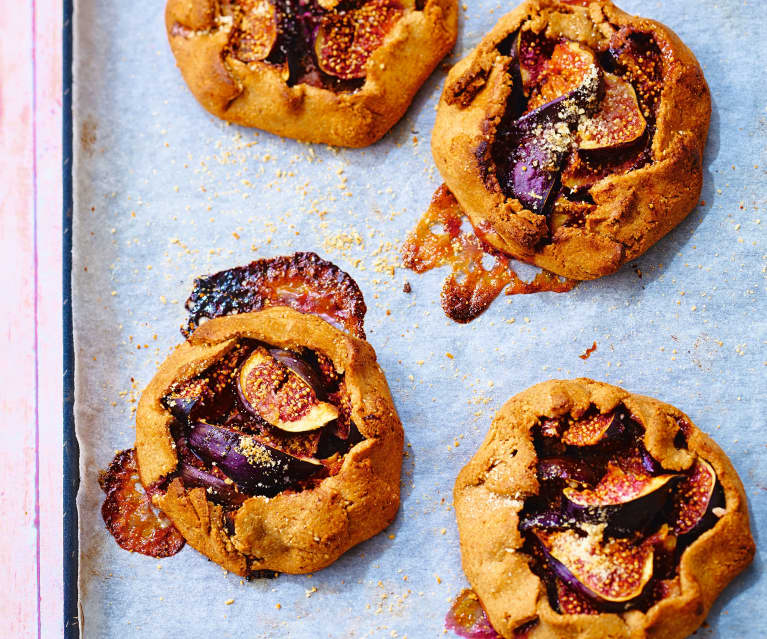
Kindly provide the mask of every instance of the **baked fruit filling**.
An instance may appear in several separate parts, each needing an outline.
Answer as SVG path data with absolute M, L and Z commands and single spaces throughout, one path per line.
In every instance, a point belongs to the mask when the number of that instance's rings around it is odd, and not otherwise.
M 230 55 L 244 63 L 263 62 L 280 67 L 286 83 L 290 86 L 301 83 L 339 91 L 351 91 L 361 87 L 365 79 L 367 61 L 406 10 L 413 9 L 406 0 L 261 0 L 232 0 L 222 3 L 222 15 L 233 21 L 229 45 Z
M 504 112 L 489 146 L 482 145 L 477 152 L 487 181 L 496 182 L 506 197 L 516 199 L 528 210 L 546 217 L 551 232 L 562 226 L 582 226 L 595 204 L 588 190 L 606 176 L 624 174 L 652 162 L 651 147 L 662 90 L 662 62 L 660 50 L 652 36 L 627 27 L 615 32 L 601 49 L 593 49 L 585 44 L 562 38 L 551 38 L 523 27 L 497 45 L 498 52 L 507 59 L 507 72 L 510 89 Z
M 525 539 L 524 551 L 530 556 L 530 567 L 545 583 L 551 606 L 562 614 L 595 614 L 636 609 L 644 611 L 663 598 L 680 592 L 679 564 L 683 551 L 725 513 L 724 492 L 710 463 L 698 456 L 687 471 L 665 470 L 643 445 L 644 427 L 621 405 L 604 415 L 594 409 L 579 418 L 544 419 L 534 430 L 539 494 L 526 500 L 518 526 Z M 682 435 L 675 442 L 678 448 L 687 448 Z
M 203 486 L 213 500 L 225 506 L 235 507 L 252 495 L 273 496 L 283 491 L 299 491 L 313 486 L 324 478 L 339 473 L 345 453 L 363 438 L 351 420 L 351 402 L 343 377 L 324 354 L 305 349 L 299 352 L 280 349 L 254 340 L 241 340 L 218 361 L 198 376 L 172 387 L 162 401 L 175 418 L 171 431 L 175 440 L 179 459 L 178 474 L 186 487 Z

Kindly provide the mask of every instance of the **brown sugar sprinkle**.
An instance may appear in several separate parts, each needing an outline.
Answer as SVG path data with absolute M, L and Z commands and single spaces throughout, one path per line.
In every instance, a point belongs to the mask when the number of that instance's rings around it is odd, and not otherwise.
M 572 530 L 547 534 L 537 533 L 545 537 L 544 543 L 555 558 L 567 558 L 567 567 L 587 585 L 591 579 L 601 584 L 600 593 L 611 598 L 618 598 L 626 594 L 640 590 L 646 577 L 641 567 L 653 557 L 654 547 L 651 543 L 635 544 L 630 540 L 619 538 L 611 538 L 605 541 L 602 537 L 604 525 L 583 524 L 581 528 L 587 533 L 584 537 Z
M 435 193 L 430 206 L 409 236 L 402 248 L 403 266 L 419 273 L 448 264 L 451 268 L 451 273 L 444 282 L 441 296 L 443 310 L 453 320 L 462 323 L 467 323 L 479 316 L 505 288 L 508 295 L 533 293 L 542 291 L 561 292 L 572 290 L 577 282 L 560 278 L 546 271 L 539 272 L 531 283 L 523 281 L 511 267 L 509 258 L 491 248 L 479 236 L 476 229 L 471 233 L 462 232 L 462 225 L 466 215 L 450 191 L 444 183 Z M 482 263 L 486 255 L 494 258 L 493 266 L 487 270 Z M 444 231 L 438 232 L 434 229 L 440 225 Z
M 279 420 L 285 422 L 296 421 L 306 414 L 317 401 L 315 394 L 307 384 L 296 375 L 291 373 L 284 365 L 276 360 L 263 348 L 256 348 L 253 354 L 261 356 L 261 361 L 248 371 L 243 392 L 251 404 L 258 407 L 262 417 L 269 423 Z
M 275 461 L 273 456 L 269 454 L 265 446 L 261 444 L 249 436 L 241 436 L 239 444 L 240 452 L 247 458 L 248 462 L 255 466 L 275 466 Z

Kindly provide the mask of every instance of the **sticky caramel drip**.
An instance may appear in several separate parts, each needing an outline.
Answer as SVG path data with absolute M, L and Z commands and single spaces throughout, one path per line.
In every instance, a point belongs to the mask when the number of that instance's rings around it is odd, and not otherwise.
M 431 204 L 403 246 L 402 253 L 404 266 L 418 273 L 449 264 L 451 271 L 443 285 L 441 297 L 443 310 L 453 320 L 460 323 L 468 323 L 485 311 L 505 288 L 507 295 L 547 292 L 568 292 L 578 283 L 573 280 L 563 279 L 547 271 L 540 271 L 530 283 L 522 280 L 512 268 L 509 257 L 493 249 L 480 237 L 484 231 L 475 229 L 470 234 L 461 230 L 466 215 L 449 189 L 443 184 L 434 194 Z M 483 259 L 487 254 L 495 259 L 490 270 L 483 267 Z
M 129 449 L 117 453 L 108 469 L 100 473 L 99 482 L 106 495 L 101 511 L 106 527 L 121 547 L 127 550 L 158 558 L 169 557 L 179 552 L 186 542 L 168 518 L 153 506 L 150 496 L 140 483 L 135 450 Z
M 445 619 L 446 629 L 454 632 L 458 635 L 467 639 L 489 639 L 495 634 L 496 639 L 501 639 L 490 623 L 486 613 L 478 597 L 474 591 L 469 589 L 464 589 L 455 599 Z

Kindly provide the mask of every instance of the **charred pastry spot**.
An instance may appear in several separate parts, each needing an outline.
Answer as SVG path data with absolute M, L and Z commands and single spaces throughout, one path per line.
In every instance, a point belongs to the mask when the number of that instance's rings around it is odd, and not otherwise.
M 172 429 L 179 461 L 177 475 L 186 487 L 204 487 L 210 498 L 230 510 L 238 508 L 247 497 L 254 495 L 273 496 L 285 490 L 297 491 L 312 487 L 324 478 L 338 473 L 348 450 L 364 439 L 351 420 L 351 402 L 343 374 L 338 373 L 327 355 L 306 349 L 299 353 L 276 348 L 256 341 L 243 339 L 196 377 L 173 386 L 162 401 L 175 418 Z
M 644 611 L 663 598 L 678 592 L 678 569 L 683 551 L 726 513 L 723 491 L 712 465 L 698 456 L 691 468 L 684 472 L 665 470 L 644 447 L 644 426 L 622 404 L 604 414 L 593 407 L 578 417 L 541 418 L 532 433 L 537 459 L 538 495 L 526 499 L 518 524 L 525 541 L 523 551 L 531 557 L 531 569 L 545 584 L 551 604 L 560 614 L 593 614 L 637 609 Z
M 306 252 L 287 256 L 258 260 L 247 265 L 226 270 L 196 279 L 190 296 L 184 305 L 189 313 L 188 321 L 181 331 L 185 338 L 192 334 L 203 319 L 254 311 L 270 306 L 279 305 L 289 306 L 301 312 L 318 315 L 333 325 L 363 340 L 365 336 L 363 324 L 366 307 L 360 288 L 349 275 L 330 262 L 323 260 L 314 253 Z

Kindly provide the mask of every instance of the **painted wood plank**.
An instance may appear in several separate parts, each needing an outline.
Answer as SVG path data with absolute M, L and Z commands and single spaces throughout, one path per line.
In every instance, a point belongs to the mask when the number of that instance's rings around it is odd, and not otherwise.
M 61 469 L 62 465 L 61 240 L 61 0 L 39 0 L 4 13 L 3 32 L 15 36 L 0 39 L 0 167 L 0 280 L 3 292 L 4 321 L 0 324 L 0 352 L 4 361 L 0 369 L 0 410 L 4 423 L 0 463 L 5 478 L 0 487 L 4 515 L 0 520 L 0 587 L 0 616 L 6 637 L 54 637 L 62 635 L 62 580 Z
M 35 79 L 35 139 L 37 220 L 36 235 L 38 277 L 37 294 L 37 362 L 39 439 L 38 452 L 40 463 L 38 483 L 39 509 L 39 589 L 40 597 L 39 622 L 40 638 L 59 637 L 63 634 L 63 612 L 62 467 L 63 425 L 62 396 L 62 168 L 62 0 L 36 0 L 34 19 Z
M 0 552 L 1 580 L 4 596 L 0 598 L 0 616 L 10 637 L 38 637 L 37 520 L 37 495 L 36 334 L 35 194 L 34 167 L 33 7 L 24 10 L 4 12 L 4 33 L 16 36 L 0 38 L 0 145 L 3 151 L 0 155 L 2 230 L 0 234 L 0 271 L 5 309 L 3 326 L 0 330 L 0 349 L 5 363 L 0 368 L 0 413 L 3 417 L 3 444 L 0 448 L 0 463 L 5 479 L 0 485 L 0 500 L 3 504 L 4 515 L 0 520 Z

